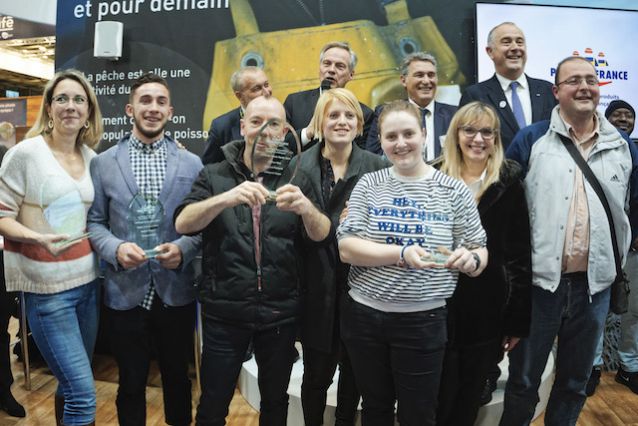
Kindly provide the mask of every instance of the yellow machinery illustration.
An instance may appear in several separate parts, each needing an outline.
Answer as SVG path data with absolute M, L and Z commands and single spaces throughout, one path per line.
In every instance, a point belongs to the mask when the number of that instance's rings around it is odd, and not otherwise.
M 262 67 L 268 75 L 275 96 L 282 101 L 291 93 L 318 87 L 319 54 L 322 46 L 331 41 L 347 41 L 358 55 L 358 61 L 354 78 L 347 87 L 354 92 L 360 101 L 372 107 L 389 100 L 403 98 L 405 94 L 399 80 L 398 67 L 403 57 L 413 52 L 429 51 L 438 59 L 439 86 L 460 86 L 466 82 L 460 70 L 456 57 L 430 17 L 410 18 L 405 0 L 399 0 L 385 5 L 388 26 L 379 26 L 368 20 L 359 20 L 321 26 L 261 33 L 248 0 L 232 0 L 230 6 L 237 37 L 216 43 L 211 78 L 203 120 L 203 128 L 207 130 L 212 119 L 238 106 L 238 102 L 232 91 L 229 81 L 231 74 L 242 66 L 251 65 Z

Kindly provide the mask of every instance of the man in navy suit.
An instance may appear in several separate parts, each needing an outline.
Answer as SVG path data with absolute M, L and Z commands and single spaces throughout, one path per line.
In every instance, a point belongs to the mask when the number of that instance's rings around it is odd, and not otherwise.
M 240 106 L 214 119 L 211 124 L 208 137 L 202 159 L 203 164 L 222 162 L 225 158 L 220 147 L 231 141 L 243 139 L 240 132 L 240 121 L 243 116 L 247 104 L 253 99 L 260 96 L 268 97 L 272 95 L 272 90 L 267 76 L 261 68 L 253 66 L 245 66 L 234 72 L 231 77 L 230 81 L 232 89 L 235 95 L 240 102 Z
M 401 82 L 406 90 L 409 101 L 417 106 L 421 112 L 423 126 L 426 130 L 426 143 L 423 154 L 426 161 L 430 161 L 440 156 L 441 152 L 441 142 L 445 135 L 452 117 L 457 110 L 455 106 L 434 101 L 438 85 L 437 62 L 434 56 L 425 52 L 416 52 L 406 56 L 401 64 L 400 73 Z M 377 119 L 383 109 L 383 104 L 375 108 L 375 114 L 366 143 L 366 150 L 382 155 L 382 151 L 378 132 Z
M 356 55 L 347 42 L 331 42 L 323 46 L 320 54 L 319 75 L 320 87 L 288 95 L 284 103 L 288 123 L 299 133 L 303 151 L 317 143 L 308 125 L 314 114 L 316 104 L 322 91 L 332 88 L 343 88 L 354 76 L 357 59 Z M 354 139 L 358 146 L 364 147 L 373 117 L 373 111 L 367 106 L 360 103 L 363 112 L 364 120 L 363 135 Z
M 466 88 L 460 102 L 460 107 L 472 101 L 481 101 L 491 105 L 497 110 L 501 125 L 501 140 L 505 151 L 519 129 L 535 122 L 549 119 L 553 108 L 557 104 L 552 92 L 552 84 L 544 80 L 535 79 L 527 76 L 524 71 L 527 58 L 525 37 L 521 29 L 511 22 L 504 22 L 493 28 L 488 35 L 486 51 L 493 62 L 495 67 L 495 75 L 489 79 Z
M 195 319 L 195 298 L 193 261 L 199 250 L 201 238 L 181 236 L 175 230 L 172 218 L 175 209 L 190 189 L 202 166 L 198 157 L 176 146 L 176 142 L 164 133 L 164 127 L 172 115 L 169 89 L 164 78 L 149 73 L 142 76 L 132 85 L 126 112 L 133 120 L 133 130 L 113 147 L 93 159 L 90 166 L 95 195 L 88 217 L 88 228 L 92 245 L 106 265 L 104 287 L 108 329 L 112 351 L 119 368 L 119 384 L 116 402 L 119 425 L 143 426 L 147 423 L 145 393 L 151 355 L 156 352 L 161 374 L 166 424 L 188 426 L 191 422 L 191 384 L 188 373 Z M 162 208 L 156 230 L 150 225 L 148 231 L 158 233 L 157 255 L 146 254 L 144 245 L 137 237 L 129 207 L 136 196 L 157 200 Z

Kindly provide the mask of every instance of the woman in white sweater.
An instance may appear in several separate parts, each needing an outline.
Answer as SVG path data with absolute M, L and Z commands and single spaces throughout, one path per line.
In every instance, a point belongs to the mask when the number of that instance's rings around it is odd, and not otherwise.
M 58 72 L 45 88 L 42 106 L 35 124 L 29 132 L 26 139 L 8 151 L 0 169 L 0 234 L 5 237 L 4 259 L 7 291 L 21 291 L 25 293 L 27 317 L 33 336 L 45 360 L 59 382 L 56 398 L 56 422 L 68 425 L 94 424 L 96 398 L 90 360 L 96 338 L 98 322 L 98 304 L 97 260 L 85 235 L 86 212 L 93 199 L 93 189 L 89 171 L 90 160 L 95 154 L 91 148 L 98 143 L 103 131 L 100 112 L 94 92 L 84 75 L 74 69 Z
M 446 340 L 446 299 L 452 295 L 460 272 L 474 276 L 479 275 L 487 263 L 486 239 L 472 195 L 463 183 L 439 172 L 425 162 L 422 154 L 426 136 L 419 110 L 407 101 L 396 101 L 385 106 L 378 120 L 382 148 L 393 167 L 364 175 L 358 182 L 350 197 L 347 217 L 338 229 L 339 249 L 342 261 L 352 264 L 348 277 L 349 293 L 342 301 L 341 331 L 363 400 L 362 426 L 390 426 L 394 424 L 394 407 L 397 400 L 399 423 L 403 426 L 434 425 L 439 383 Z

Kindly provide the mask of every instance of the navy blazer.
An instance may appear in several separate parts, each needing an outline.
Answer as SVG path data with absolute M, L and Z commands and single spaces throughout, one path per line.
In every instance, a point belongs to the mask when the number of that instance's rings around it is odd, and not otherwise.
M 223 161 L 225 158 L 222 152 L 221 147 L 229 142 L 242 139 L 240 126 L 241 114 L 241 106 L 214 119 L 211 124 L 204 152 L 202 155 L 202 161 L 204 165 Z
M 434 115 L 433 119 L 434 123 L 434 139 L 435 145 L 438 149 L 435 148 L 435 152 L 440 153 L 440 137 L 446 134 L 452 118 L 458 108 L 452 105 L 441 103 L 435 101 L 434 106 Z M 383 108 L 383 104 L 376 107 L 374 114 L 374 118 L 371 125 L 371 128 L 366 141 L 365 149 L 376 154 L 382 155 L 383 153 L 378 132 L 378 118 Z
M 115 145 L 92 159 L 90 168 L 95 194 L 94 200 L 88 214 L 88 228 L 91 243 L 95 251 L 107 264 L 105 275 L 105 304 L 110 308 L 120 310 L 132 309 L 142 302 L 152 280 L 159 296 L 165 304 L 172 306 L 183 306 L 193 301 L 195 297 L 193 260 L 199 251 L 201 240 L 199 235 L 194 237 L 180 236 L 175 230 L 173 220 L 173 212 L 190 191 L 193 182 L 203 167 L 199 157 L 185 150 L 178 148 L 173 140 L 168 137 L 166 174 L 159 199 L 164 209 L 164 219 L 161 225 L 161 236 L 163 241 L 172 242 L 180 248 L 182 255 L 182 265 L 176 269 L 170 270 L 163 268 L 156 259 L 152 259 L 133 269 L 123 270 L 116 259 L 116 251 L 120 244 L 134 240 L 133 233 L 129 228 L 127 219 L 130 203 L 139 190 L 132 171 L 128 151 L 128 134 Z
M 505 151 L 506 150 L 516 134 L 520 129 L 505 95 L 500 83 L 495 74 L 492 78 L 468 87 L 465 90 L 460 101 L 460 107 L 473 101 L 480 101 L 492 105 L 496 110 L 499 117 L 501 128 L 501 140 Z M 552 91 L 552 84 L 544 80 L 536 79 L 526 76 L 528 83 L 532 109 L 532 123 L 550 119 L 552 109 L 557 103 Z
M 299 92 L 288 95 L 284 102 L 284 107 L 286 111 L 286 117 L 288 122 L 293 128 L 299 132 L 306 127 L 307 127 L 313 117 L 315 108 L 320 95 L 320 90 L 318 88 Z M 369 107 L 362 103 L 360 103 L 362 110 L 364 119 L 363 128 L 363 135 L 357 137 L 354 141 L 359 147 L 364 148 L 367 137 L 374 117 L 374 113 Z M 305 150 L 314 145 L 317 140 L 313 140 L 304 147 Z

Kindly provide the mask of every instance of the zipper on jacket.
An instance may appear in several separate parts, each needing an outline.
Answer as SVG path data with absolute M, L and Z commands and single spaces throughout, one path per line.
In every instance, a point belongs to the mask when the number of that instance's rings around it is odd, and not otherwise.
M 263 221 L 262 219 L 264 211 L 263 206 L 257 207 L 259 212 L 257 219 L 255 213 L 254 208 L 251 208 L 251 217 L 253 225 L 252 226 L 254 235 L 253 236 L 253 241 L 255 245 L 254 249 L 255 261 L 256 265 L 257 283 L 257 289 L 260 294 L 262 291 L 262 274 L 261 259 L 262 237 L 262 231 Z M 258 177 L 254 180 L 261 184 L 263 179 Z

